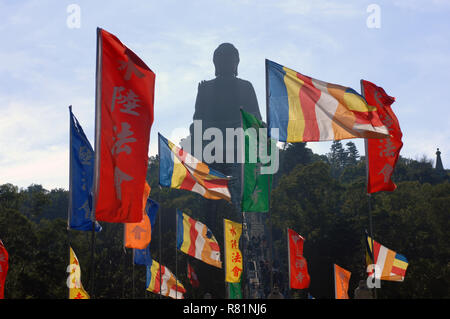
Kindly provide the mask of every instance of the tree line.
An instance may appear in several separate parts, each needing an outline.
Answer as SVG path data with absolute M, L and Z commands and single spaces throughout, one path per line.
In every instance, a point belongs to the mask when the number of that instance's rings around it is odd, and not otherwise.
M 265 221 L 271 231 L 275 278 L 286 297 L 297 298 L 306 297 L 301 291 L 288 291 L 288 277 L 286 228 L 291 228 L 305 238 L 304 253 L 311 278 L 309 293 L 316 298 L 334 298 L 333 263 L 351 271 L 349 294 L 351 299 L 360 279 L 366 279 L 365 248 L 365 232 L 369 226 L 369 198 L 366 192 L 366 173 L 364 157 L 360 156 L 353 142 L 334 141 L 327 155 L 314 154 L 305 143 L 286 144 L 280 151 L 280 168 L 274 179 L 271 197 L 270 219 Z M 91 232 L 67 230 L 68 191 L 62 188 L 47 190 L 37 183 L 23 188 L 7 183 L 0 186 L 0 236 L 10 255 L 8 274 L 5 285 L 5 299 L 63 299 L 68 297 L 66 269 L 69 263 L 69 244 L 73 248 L 80 262 L 83 287 L 95 298 L 160 298 L 145 290 L 146 271 L 144 266 L 132 264 L 132 250 L 123 248 L 123 224 L 102 223 L 103 230 L 95 235 L 95 243 L 93 247 Z M 393 176 L 397 189 L 392 192 L 381 192 L 370 195 L 374 239 L 390 249 L 405 255 L 409 263 L 404 282 L 381 282 L 381 289 L 376 290 L 378 298 L 450 298 L 450 245 L 449 241 L 450 193 L 449 174 L 436 171 L 428 158 L 414 160 L 400 157 Z M 201 262 L 175 250 L 175 209 L 179 208 L 209 227 L 223 249 L 223 217 L 240 223 L 243 218 L 224 201 L 210 201 L 187 191 L 162 188 L 158 185 L 158 156 L 150 157 L 147 179 L 151 187 L 150 197 L 160 204 L 150 247 L 152 257 L 170 269 L 187 289 L 186 298 L 201 298 L 208 292 L 215 298 L 225 298 L 224 271 Z M 192 288 L 189 283 L 186 270 L 188 262 L 193 266 L 200 280 L 200 288 Z

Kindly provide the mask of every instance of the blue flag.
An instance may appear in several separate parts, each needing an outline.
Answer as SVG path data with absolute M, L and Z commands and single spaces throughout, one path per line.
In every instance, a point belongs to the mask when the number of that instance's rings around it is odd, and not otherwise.
M 152 260 L 150 250 L 150 245 L 147 245 L 147 247 L 143 249 L 134 249 L 134 264 L 137 264 L 151 266 L 152 262 Z M 154 223 L 155 225 L 156 214 L 159 208 L 159 204 L 155 201 L 151 200 L 153 199 L 148 198 L 147 201 L 146 205 L 145 210 L 150 220 L 150 221 L 152 232 L 153 235 Z
M 152 231 L 155 223 L 156 215 L 156 214 L 159 208 L 159 203 L 149 198 L 148 197 L 146 205 L 145 210 L 150 220 Z
M 149 247 L 150 246 L 149 244 L 146 248 L 142 249 L 134 249 L 134 264 L 151 266 L 150 265 L 152 264 L 152 259 Z
M 88 231 L 92 230 L 92 189 L 95 157 L 94 152 L 80 124 L 72 112 L 71 106 L 69 106 L 70 116 L 70 165 L 69 200 L 68 223 L 69 229 Z M 95 221 L 95 232 L 101 231 L 101 226 Z

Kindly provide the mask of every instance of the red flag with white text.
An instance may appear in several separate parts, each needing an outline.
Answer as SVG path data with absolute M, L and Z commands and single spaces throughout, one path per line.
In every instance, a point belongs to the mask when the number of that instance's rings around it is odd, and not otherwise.
M 97 32 L 97 68 L 96 101 L 95 169 L 94 182 L 94 196 L 95 220 L 118 223 L 136 223 L 141 221 L 143 217 L 143 198 L 148 161 L 148 155 L 150 132 L 154 117 L 154 97 L 155 75 L 149 67 L 132 51 L 128 48 L 114 35 L 98 27 Z
M 402 140 L 402 134 L 398 120 L 391 108 L 391 104 L 396 100 L 387 94 L 383 88 L 377 86 L 369 81 L 361 80 L 361 87 L 362 93 L 368 104 L 377 107 L 377 112 L 383 124 L 387 127 L 391 137 L 380 139 L 366 139 L 367 178 L 367 193 L 374 193 L 380 191 L 394 191 L 396 187 L 395 183 L 391 180 L 401 149 L 403 145 Z
M 4 286 L 6 279 L 8 268 L 8 262 L 9 256 L 7 251 L 1 240 L 0 241 L 0 299 L 4 299 Z
M 310 277 L 308 273 L 307 264 L 306 260 L 303 255 L 303 250 L 304 238 L 294 231 L 288 228 L 288 240 L 289 262 L 289 267 L 290 287 L 293 289 L 304 289 L 309 287 L 310 281 Z

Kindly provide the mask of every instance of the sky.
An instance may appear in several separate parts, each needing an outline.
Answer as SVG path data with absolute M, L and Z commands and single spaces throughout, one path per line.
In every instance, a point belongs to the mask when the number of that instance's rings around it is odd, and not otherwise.
M 359 93 L 361 79 L 371 81 L 396 98 L 392 108 L 399 120 L 403 135 L 401 156 L 419 160 L 425 157 L 434 161 L 437 147 L 441 152 L 444 168 L 450 168 L 450 105 L 446 97 L 450 82 L 450 0 L 333 1 L 323 0 L 265 0 L 115 1 L 72 1 L 52 0 L 26 1 L 0 0 L 0 34 L 2 41 L 0 54 L 0 184 L 9 183 L 22 188 L 38 183 L 48 190 L 59 188 L 69 189 L 69 104 L 93 146 L 94 142 L 96 28 L 100 27 L 114 34 L 156 73 L 154 116 L 148 155 L 156 155 L 158 132 L 175 142 L 186 136 L 193 117 L 198 82 L 214 78 L 213 52 L 222 42 L 232 43 L 239 51 L 240 61 L 237 77 L 250 81 L 256 92 L 261 113 L 265 120 L 265 59 L 269 59 L 313 78 L 354 88 Z M 328 153 L 331 142 L 306 143 L 316 154 Z M 364 156 L 364 141 L 353 138 L 360 154 Z

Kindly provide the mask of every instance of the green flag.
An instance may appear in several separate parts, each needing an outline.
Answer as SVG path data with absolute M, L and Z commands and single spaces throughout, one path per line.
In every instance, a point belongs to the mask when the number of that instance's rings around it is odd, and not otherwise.
M 270 187 L 272 174 L 261 174 L 261 168 L 270 165 L 270 151 L 271 147 L 268 147 L 267 138 L 267 130 L 261 121 L 254 116 L 241 109 L 242 125 L 244 131 L 245 143 L 244 141 L 245 162 L 243 165 L 243 176 L 241 208 L 242 212 L 269 212 L 269 199 Z
M 242 296 L 241 283 L 239 282 L 235 283 L 228 283 L 229 295 L 229 299 L 242 299 Z

